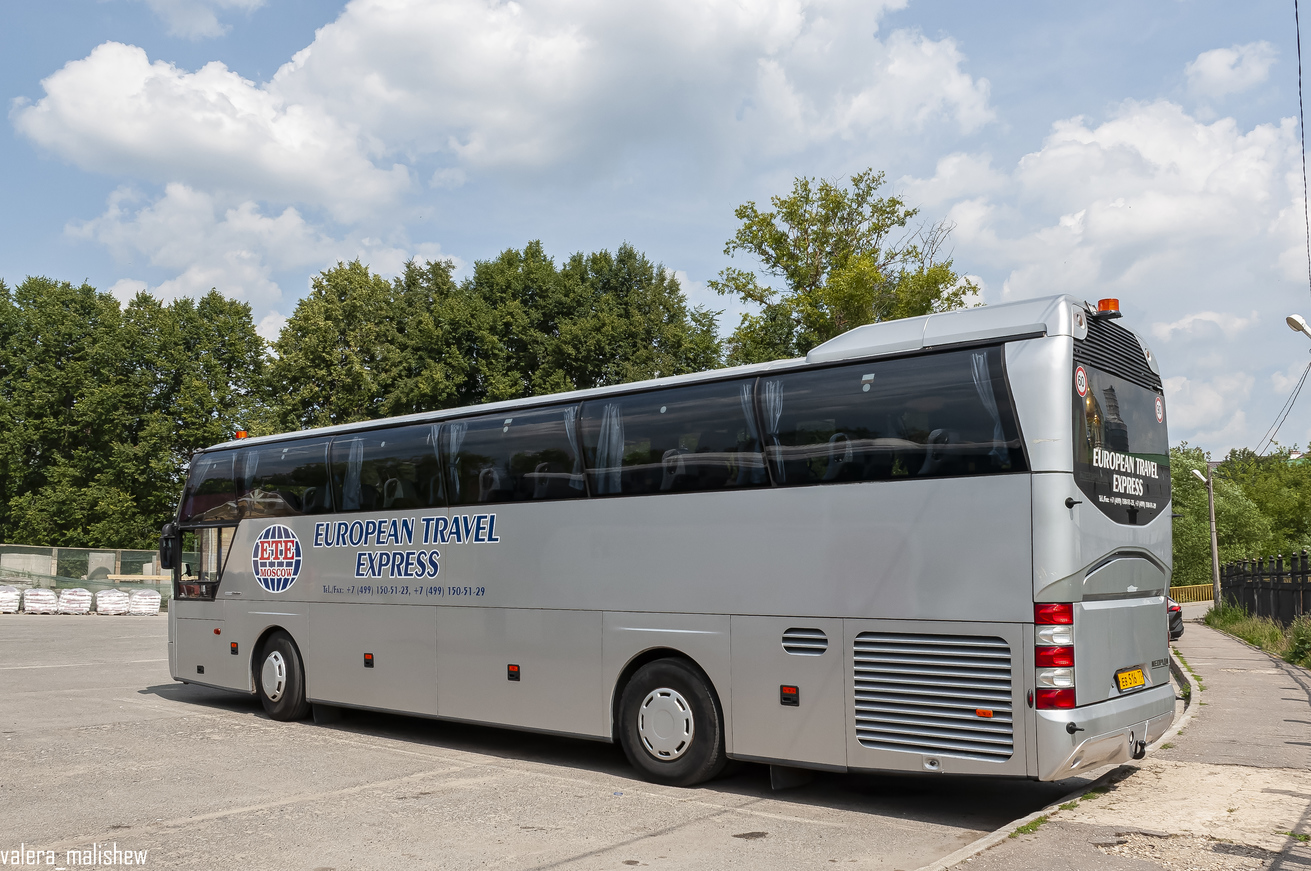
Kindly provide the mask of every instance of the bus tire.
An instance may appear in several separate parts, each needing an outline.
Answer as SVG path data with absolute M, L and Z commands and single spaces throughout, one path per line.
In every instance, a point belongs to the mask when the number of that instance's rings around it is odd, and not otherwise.
M 726 763 L 723 716 L 718 700 L 705 677 L 692 665 L 682 660 L 667 658 L 651 662 L 639 669 L 623 689 L 619 709 L 620 723 L 619 738 L 627 758 L 645 780 L 673 786 L 690 786 L 713 778 L 722 771 Z
M 289 634 L 283 631 L 276 631 L 265 641 L 256 664 L 256 680 L 257 694 L 266 713 L 273 719 L 283 721 L 302 719 L 310 712 L 310 706 L 305 697 L 304 668 L 297 649 Z

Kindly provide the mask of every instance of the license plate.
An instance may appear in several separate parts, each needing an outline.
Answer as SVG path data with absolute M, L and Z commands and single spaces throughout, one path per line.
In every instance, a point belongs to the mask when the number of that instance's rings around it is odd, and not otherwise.
M 1145 686 L 1145 675 L 1142 668 L 1133 668 L 1121 671 L 1116 674 L 1118 685 L 1121 692 L 1125 692 L 1134 689 Z

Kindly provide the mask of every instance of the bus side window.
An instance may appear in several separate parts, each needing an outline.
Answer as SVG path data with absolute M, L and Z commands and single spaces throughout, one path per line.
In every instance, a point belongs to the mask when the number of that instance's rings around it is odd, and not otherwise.
M 760 402 L 767 453 L 776 483 L 790 485 L 982 474 L 1025 470 L 1024 454 L 1003 376 L 1000 348 L 994 347 L 861 363 L 762 378 Z
M 326 460 L 328 442 L 325 438 L 306 441 L 289 441 L 240 449 L 237 464 L 239 502 L 243 517 L 271 517 L 326 513 L 332 511 L 332 500 L 330 492 Z
M 423 424 L 418 426 L 400 427 L 335 438 L 331 446 L 332 495 L 339 511 L 369 511 L 445 507 L 445 499 L 439 449 L 441 424 Z
M 698 385 L 603 398 L 583 403 L 584 450 L 593 494 L 605 495 L 703 491 L 768 485 L 753 406 L 755 379 Z
M 517 411 L 447 423 L 443 428 L 442 445 L 447 461 L 447 488 L 451 505 L 568 499 L 586 496 L 581 460 L 576 449 L 577 405 L 536 410 Z

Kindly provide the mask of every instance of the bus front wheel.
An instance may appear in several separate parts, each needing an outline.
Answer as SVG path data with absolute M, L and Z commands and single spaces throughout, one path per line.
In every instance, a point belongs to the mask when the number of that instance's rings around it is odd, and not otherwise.
M 689 786 L 711 779 L 723 770 L 726 763 L 723 717 L 716 697 L 701 673 L 689 664 L 678 659 L 668 658 L 648 663 L 636 672 L 623 691 L 620 704 L 620 741 L 630 762 L 649 781 L 676 786 Z
M 256 681 L 258 695 L 265 711 L 272 719 L 286 721 L 300 719 L 306 716 L 310 709 L 304 693 L 304 670 L 297 648 L 288 633 L 279 631 L 272 634 L 264 644 L 257 662 Z

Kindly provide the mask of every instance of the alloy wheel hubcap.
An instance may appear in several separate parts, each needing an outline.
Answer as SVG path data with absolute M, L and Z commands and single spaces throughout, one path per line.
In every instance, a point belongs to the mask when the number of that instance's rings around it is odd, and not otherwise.
M 285 692 L 287 671 L 285 658 L 276 650 L 269 653 L 264 662 L 261 673 L 261 685 L 266 696 L 273 702 L 278 702 Z
M 679 692 L 670 688 L 658 688 L 648 694 L 638 709 L 637 718 L 637 730 L 639 738 L 648 751 L 656 758 L 663 761 L 671 761 L 683 755 L 690 746 L 694 736 L 695 724 L 690 704 Z

